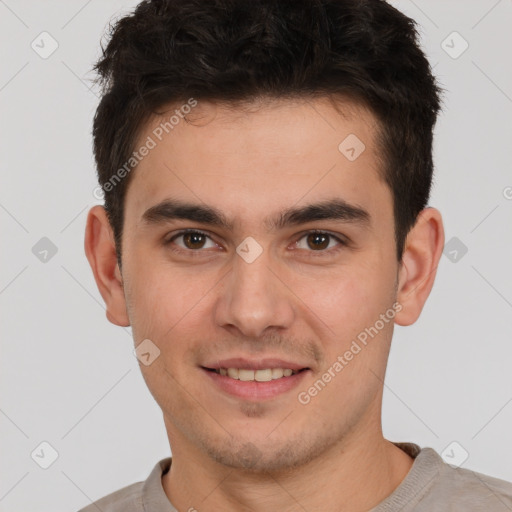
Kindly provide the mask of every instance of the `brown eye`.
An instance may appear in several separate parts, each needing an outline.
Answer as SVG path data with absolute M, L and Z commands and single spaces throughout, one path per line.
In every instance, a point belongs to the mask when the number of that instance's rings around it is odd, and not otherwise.
M 188 231 L 183 231 L 175 235 L 164 244 L 169 245 L 175 245 L 178 247 L 177 251 L 187 252 L 202 252 L 201 249 L 205 249 L 212 248 L 217 246 L 206 233 L 192 230 L 186 230 Z M 181 243 L 177 243 L 181 239 Z M 211 246 L 208 246 L 208 241 Z
M 312 231 L 302 236 L 296 243 L 296 247 L 299 249 L 303 249 L 310 253 L 317 252 L 320 256 L 324 253 L 328 254 L 336 251 L 347 245 L 347 243 L 339 237 L 327 232 L 319 231 Z M 304 240 L 304 242 L 300 241 Z
M 192 249 L 198 249 L 202 248 L 205 242 L 205 237 L 203 234 L 192 232 L 182 235 L 184 244 L 187 248 Z
M 307 235 L 307 242 L 309 247 L 315 250 L 319 250 L 327 248 L 329 244 L 329 235 L 323 234 L 314 233 Z

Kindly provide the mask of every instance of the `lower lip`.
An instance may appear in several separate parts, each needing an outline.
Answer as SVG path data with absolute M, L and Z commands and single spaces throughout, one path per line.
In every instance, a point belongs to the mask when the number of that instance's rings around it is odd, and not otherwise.
M 251 381 L 243 381 L 224 376 L 212 371 L 202 368 L 202 371 L 223 391 L 229 394 L 240 398 L 256 400 L 270 399 L 296 388 L 310 370 L 304 370 L 288 377 L 284 377 L 265 382 Z

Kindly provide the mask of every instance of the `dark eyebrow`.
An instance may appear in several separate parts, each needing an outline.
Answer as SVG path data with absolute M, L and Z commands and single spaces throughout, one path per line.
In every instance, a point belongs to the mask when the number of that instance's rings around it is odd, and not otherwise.
M 321 220 L 332 220 L 360 224 L 368 228 L 371 219 L 370 214 L 364 209 L 356 205 L 352 205 L 341 199 L 337 198 L 297 207 L 292 207 L 280 212 L 277 216 L 264 219 L 264 225 L 269 231 L 282 229 L 289 226 L 294 226 Z M 143 222 L 147 224 L 158 224 L 178 219 L 192 221 L 202 224 L 233 231 L 234 224 L 219 210 L 214 207 L 201 204 L 191 203 L 173 199 L 167 199 L 147 209 L 142 216 Z

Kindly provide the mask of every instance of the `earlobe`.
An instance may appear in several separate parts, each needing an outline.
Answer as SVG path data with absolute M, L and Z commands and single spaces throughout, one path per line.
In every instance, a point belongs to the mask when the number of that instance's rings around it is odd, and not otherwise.
M 107 319 L 113 324 L 125 327 L 130 325 L 124 293 L 122 276 L 118 266 L 116 251 L 111 227 L 105 209 L 98 204 L 89 210 L 86 227 L 84 245 L 86 255 L 94 275 L 95 280 L 101 295 L 105 302 Z
M 403 308 L 395 315 L 395 323 L 405 326 L 413 324 L 419 317 L 432 288 L 444 245 L 444 231 L 441 213 L 435 208 L 426 208 L 419 214 L 415 225 L 408 234 L 399 272 L 399 282 L 397 292 L 397 300 Z

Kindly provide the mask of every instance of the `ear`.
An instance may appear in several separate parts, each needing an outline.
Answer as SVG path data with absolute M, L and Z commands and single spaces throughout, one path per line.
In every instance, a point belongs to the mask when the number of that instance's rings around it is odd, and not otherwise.
M 106 304 L 106 317 L 113 324 L 125 327 L 130 325 L 124 293 L 122 276 L 118 265 L 113 233 L 104 207 L 97 205 L 90 209 L 87 220 L 84 245 L 86 255 L 93 272 L 95 280 L 101 295 Z
M 441 257 L 444 245 L 444 229 L 441 214 L 437 209 L 429 207 L 421 211 L 414 226 L 408 234 L 401 263 L 399 269 L 399 280 L 397 292 L 397 301 L 402 305 L 402 309 L 395 315 L 395 323 L 404 326 L 413 324 L 418 318 L 431 291 L 435 278 L 439 261 Z

